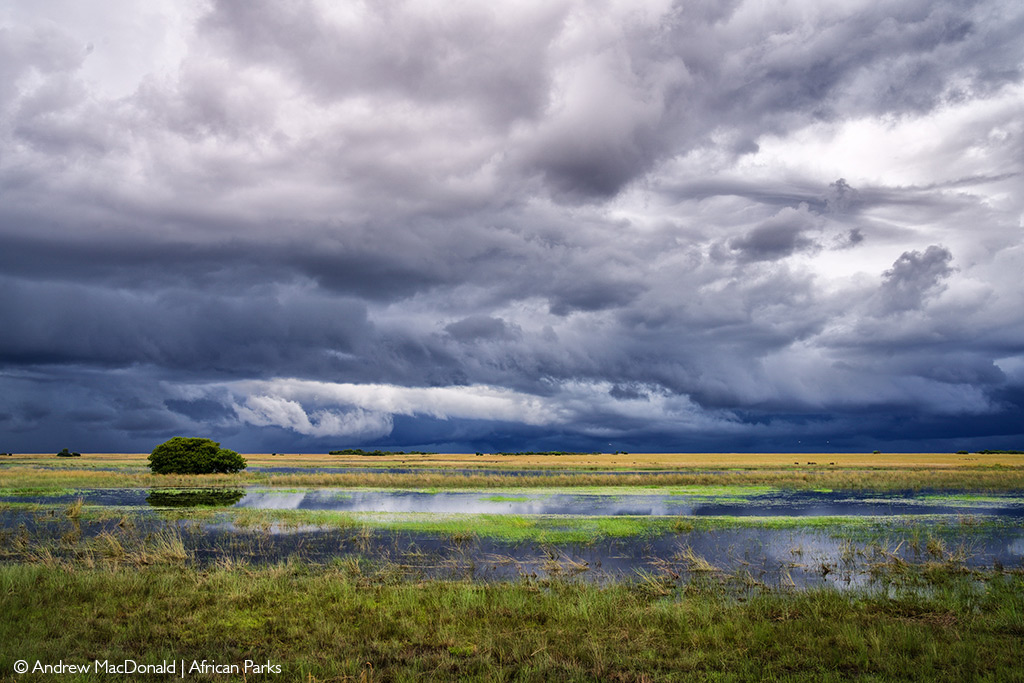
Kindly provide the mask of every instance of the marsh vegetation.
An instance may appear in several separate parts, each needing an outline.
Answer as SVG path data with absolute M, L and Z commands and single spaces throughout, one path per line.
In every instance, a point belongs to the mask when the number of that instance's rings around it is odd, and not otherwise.
M 306 456 L 250 457 L 257 470 L 229 474 L 155 475 L 146 471 L 144 456 L 85 456 L 61 467 L 55 457 L 16 457 L 0 466 L 0 586 L 5 612 L 0 624 L 0 671 L 9 672 L 15 658 L 159 660 L 211 653 L 221 660 L 278 660 L 292 680 L 476 679 L 481 680 L 763 680 L 1009 680 L 1020 673 L 1016 653 L 1024 643 L 1024 486 L 1013 486 L 1023 467 L 1012 455 L 969 456 L 1002 459 L 925 468 L 925 458 L 871 468 L 860 464 L 787 467 L 771 462 L 689 463 L 690 469 L 639 471 L 631 456 L 535 471 L 494 465 L 448 474 L 437 455 L 353 471 L 308 471 L 338 464 Z M 273 471 L 274 465 L 308 470 Z
M 981 582 L 957 574 L 928 575 L 928 592 L 916 589 L 916 579 L 894 579 L 887 591 L 848 595 L 831 589 L 737 592 L 714 581 L 698 581 L 677 589 L 656 580 L 598 585 L 565 580 L 482 583 L 466 580 L 408 581 L 388 567 L 343 561 L 319 568 L 290 562 L 262 568 L 226 566 L 203 570 L 160 564 L 137 569 L 68 569 L 38 564 L 0 566 L 0 588 L 5 596 L 5 617 L 0 623 L 0 666 L 9 671 L 17 652 L 48 661 L 134 658 L 157 662 L 187 653 L 215 653 L 221 661 L 281 661 L 289 680 L 708 680 L 1012 680 L 1018 677 L 1020 644 L 1024 633 L 1024 583 L 1019 575 L 994 575 Z

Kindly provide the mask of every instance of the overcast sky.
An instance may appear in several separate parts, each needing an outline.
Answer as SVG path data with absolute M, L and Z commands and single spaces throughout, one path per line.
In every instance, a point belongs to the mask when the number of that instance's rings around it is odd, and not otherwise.
M 36 0 L 0 4 L 0 451 L 146 451 L 173 435 L 210 436 L 239 451 L 313 451 L 360 446 L 448 451 L 541 450 L 715 451 L 916 450 L 1024 448 L 1024 11 L 1020 0 L 811 2 L 758 0 L 434 2 L 299 0 Z

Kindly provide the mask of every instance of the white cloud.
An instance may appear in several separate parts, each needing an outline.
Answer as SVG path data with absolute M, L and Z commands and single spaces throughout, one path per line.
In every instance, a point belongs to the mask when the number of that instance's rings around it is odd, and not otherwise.
M 734 431 L 738 425 L 727 412 L 703 410 L 685 397 L 671 395 L 659 387 L 638 385 L 630 390 L 636 395 L 614 397 L 612 383 L 571 381 L 559 384 L 549 396 L 539 396 L 483 385 L 418 388 L 375 384 L 330 383 L 287 378 L 268 380 L 179 386 L 173 389 L 174 393 L 194 400 L 201 397 L 228 402 L 241 422 L 260 427 L 278 427 L 313 436 L 345 436 L 367 438 L 385 436 L 392 431 L 394 416 L 428 416 L 440 420 L 457 419 L 500 421 L 533 426 L 559 426 L 586 424 L 586 433 L 621 433 L 624 428 L 613 423 L 645 424 L 673 431 L 711 429 Z M 605 423 L 606 418 L 615 418 L 612 423 Z
M 390 433 L 393 425 L 390 414 L 357 409 L 344 412 L 325 410 L 316 410 L 308 413 L 299 402 L 271 395 L 252 395 L 246 397 L 241 405 L 235 404 L 234 409 L 242 422 L 256 426 L 269 426 L 290 429 L 301 434 L 319 437 L 332 436 L 343 436 L 369 438 L 384 436 Z
M 504 389 L 484 386 L 419 388 L 377 384 L 330 383 L 285 378 L 265 381 L 244 381 L 203 387 L 203 391 L 218 393 L 226 388 L 234 398 L 233 406 L 240 420 L 256 426 L 276 426 L 315 436 L 382 436 L 391 432 L 393 415 L 427 416 L 439 419 L 457 418 L 508 421 L 531 425 L 543 425 L 566 421 L 566 412 L 539 398 Z

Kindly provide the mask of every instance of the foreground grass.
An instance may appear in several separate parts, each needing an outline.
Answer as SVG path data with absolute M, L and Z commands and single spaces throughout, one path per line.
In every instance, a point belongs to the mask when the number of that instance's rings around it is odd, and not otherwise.
M 269 660 L 282 666 L 281 680 L 796 680 L 1020 680 L 1019 654 L 1024 643 L 1024 578 L 999 575 L 980 585 L 951 577 L 923 592 L 896 590 L 891 598 L 877 594 L 843 594 L 833 590 L 739 595 L 712 584 L 671 591 L 648 583 L 601 586 L 570 582 L 477 584 L 459 581 L 400 582 L 386 570 L 372 571 L 354 561 L 329 567 L 283 565 L 267 568 L 236 567 L 208 571 L 162 566 L 128 570 L 70 569 L 60 566 L 18 565 L 0 567 L 0 680 L 11 680 L 15 660 L 85 663 L 100 659 L 157 663 L 166 660 L 216 659 L 220 663 Z M 98 680 L 100 676 L 25 676 L 17 680 Z M 195 675 L 192 680 L 227 680 L 231 677 Z

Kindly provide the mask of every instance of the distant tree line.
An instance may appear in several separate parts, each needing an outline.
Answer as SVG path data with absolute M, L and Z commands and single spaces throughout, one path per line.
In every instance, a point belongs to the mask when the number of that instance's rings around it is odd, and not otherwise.
M 81 457 L 81 453 L 77 452 L 72 452 L 65 448 L 58 452 L 56 457 Z
M 329 451 L 328 455 L 349 455 L 372 456 L 407 455 L 428 455 L 437 454 L 436 452 L 416 451 L 384 451 L 380 450 L 366 451 L 362 449 L 353 449 L 349 449 L 335 450 Z
M 524 451 L 522 452 L 498 452 L 494 455 L 509 456 L 549 455 L 555 456 L 574 455 L 599 455 L 602 453 L 598 451 L 592 452 L 579 452 L 557 451 Z M 626 454 L 624 451 L 622 454 Z

